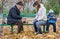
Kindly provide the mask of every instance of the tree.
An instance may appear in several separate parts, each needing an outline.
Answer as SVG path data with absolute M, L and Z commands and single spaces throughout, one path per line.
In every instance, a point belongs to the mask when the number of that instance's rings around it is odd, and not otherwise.
M 0 0 L 0 13 L 2 13 L 2 0 Z
M 47 1 L 45 7 L 46 5 L 47 11 L 47 12 L 51 9 L 52 9 L 56 12 L 54 13 L 57 14 L 59 13 L 59 5 L 57 0 L 45 0 Z
M 60 5 L 60 0 L 58 0 L 58 1 Z
M 58 0 L 59 4 L 59 19 L 60 17 L 60 0 Z

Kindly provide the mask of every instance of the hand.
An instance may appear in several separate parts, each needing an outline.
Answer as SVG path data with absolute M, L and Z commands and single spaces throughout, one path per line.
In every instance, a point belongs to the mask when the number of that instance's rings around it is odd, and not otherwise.
M 34 20 L 37 20 L 35 17 Z
M 27 17 L 23 17 L 22 20 L 23 23 L 25 23 L 27 19 L 25 18 Z

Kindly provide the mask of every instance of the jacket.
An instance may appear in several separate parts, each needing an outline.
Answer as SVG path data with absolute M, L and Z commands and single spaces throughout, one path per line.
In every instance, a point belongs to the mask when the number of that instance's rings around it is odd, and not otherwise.
M 46 13 L 46 9 L 43 4 L 40 4 L 40 7 L 37 13 L 36 12 L 36 16 L 35 19 L 39 21 L 40 20 L 45 20 L 46 22 L 47 18 Z
M 16 5 L 10 9 L 9 12 L 7 19 L 7 24 L 12 24 L 18 21 L 19 20 L 23 19 L 22 18 L 20 15 L 20 11 L 17 7 Z

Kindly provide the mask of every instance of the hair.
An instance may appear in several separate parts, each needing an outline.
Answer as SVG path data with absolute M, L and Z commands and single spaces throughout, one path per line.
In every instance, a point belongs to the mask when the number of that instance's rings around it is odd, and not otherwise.
M 40 5 L 38 1 L 36 1 L 35 3 L 34 1 L 33 7 L 37 6 L 37 13 L 40 7 Z
M 20 1 L 15 4 L 23 6 L 24 5 L 22 1 Z

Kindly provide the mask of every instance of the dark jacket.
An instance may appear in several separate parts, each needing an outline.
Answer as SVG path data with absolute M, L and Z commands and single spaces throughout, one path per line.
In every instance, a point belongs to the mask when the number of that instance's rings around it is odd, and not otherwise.
M 9 12 L 7 19 L 7 24 L 12 24 L 18 21 L 19 20 L 23 19 L 22 18 L 20 15 L 20 11 L 17 7 L 16 5 L 10 9 Z

